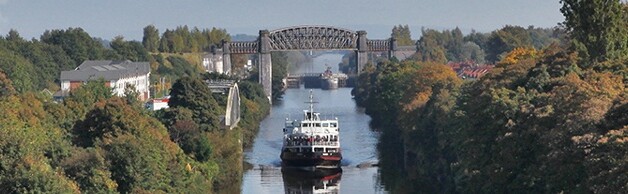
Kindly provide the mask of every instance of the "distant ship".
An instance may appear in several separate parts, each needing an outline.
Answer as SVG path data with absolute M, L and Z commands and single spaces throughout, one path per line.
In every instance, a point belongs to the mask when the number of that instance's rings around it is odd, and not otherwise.
M 337 89 L 339 84 L 338 85 L 339 80 L 338 77 L 334 76 L 333 72 L 331 71 L 331 67 L 327 67 L 326 71 L 320 75 L 321 81 L 321 88 L 324 89 L 328 90 Z
M 342 156 L 340 146 L 338 118 L 322 120 L 319 113 L 313 111 L 313 99 L 312 90 L 310 93 L 309 110 L 303 110 L 303 120 L 296 120 L 290 121 L 287 117 L 283 131 L 283 144 L 280 156 L 282 162 L 282 166 L 291 167 L 296 167 L 312 169 L 336 169 L 340 168 Z

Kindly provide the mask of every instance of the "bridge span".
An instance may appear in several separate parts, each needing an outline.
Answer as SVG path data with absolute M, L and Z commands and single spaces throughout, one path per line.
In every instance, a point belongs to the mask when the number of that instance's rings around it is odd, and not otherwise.
M 222 127 L 232 129 L 237 126 L 237 125 L 240 120 L 240 113 L 241 115 L 240 106 L 240 102 L 241 104 L 239 90 L 237 82 L 233 80 L 209 80 L 205 82 L 213 93 L 219 93 L 223 94 L 228 95 L 225 112 L 225 114 L 220 116 L 221 122 Z
M 362 71 L 368 61 L 368 52 L 387 52 L 389 58 L 404 59 L 413 53 L 417 51 L 417 46 L 398 46 L 396 39 L 392 37 L 388 39 L 380 40 L 368 40 L 366 31 L 355 31 L 347 29 L 329 26 L 313 25 L 306 25 L 304 26 L 296 26 L 272 30 L 260 30 L 257 40 L 253 41 L 238 41 L 231 42 L 223 40 L 221 52 L 213 54 L 222 54 L 222 61 L 219 61 L 227 73 L 231 68 L 231 54 L 257 54 L 257 63 L 259 66 L 259 82 L 263 87 L 270 102 L 272 94 L 272 68 L 271 51 L 277 51 L 308 50 L 351 50 L 356 52 L 356 61 L 358 74 Z

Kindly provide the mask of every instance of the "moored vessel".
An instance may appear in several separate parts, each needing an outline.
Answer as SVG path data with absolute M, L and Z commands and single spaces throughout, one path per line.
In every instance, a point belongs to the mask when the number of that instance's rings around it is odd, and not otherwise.
M 313 110 L 313 100 L 312 91 L 310 91 L 310 102 L 309 110 L 303 110 L 303 120 L 291 120 L 287 119 L 283 131 L 283 144 L 280 157 L 282 161 L 282 166 L 316 169 L 329 169 L 340 168 L 342 157 L 340 146 L 339 126 L 337 118 L 329 119 L 321 119 L 321 115 Z
M 331 70 L 331 67 L 327 67 L 327 70 L 323 73 L 320 76 L 321 84 L 321 88 L 326 90 L 337 89 L 339 86 L 339 81 L 338 77 L 335 76 Z

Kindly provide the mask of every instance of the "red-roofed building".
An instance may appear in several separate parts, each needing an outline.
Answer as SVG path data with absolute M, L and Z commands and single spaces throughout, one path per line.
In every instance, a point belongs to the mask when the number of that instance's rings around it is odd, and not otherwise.
M 462 78 L 463 79 L 477 79 L 488 73 L 495 66 L 493 65 L 474 65 L 467 63 L 449 63 L 448 65 L 453 71 L 457 73 L 458 77 Z

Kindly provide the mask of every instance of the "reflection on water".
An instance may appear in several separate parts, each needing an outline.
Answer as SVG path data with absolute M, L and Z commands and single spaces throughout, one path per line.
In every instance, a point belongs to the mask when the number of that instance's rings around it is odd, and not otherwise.
M 282 176 L 284 184 L 285 194 L 308 194 L 319 193 L 334 194 L 339 193 L 340 184 L 340 180 L 342 175 L 342 170 L 340 169 L 321 170 L 311 171 L 307 171 L 296 169 L 286 168 L 282 168 Z
M 386 193 L 383 186 L 379 184 L 378 168 L 358 168 L 354 166 L 348 166 L 342 167 L 342 170 L 335 174 L 327 174 L 327 176 L 316 175 L 312 175 L 312 172 L 296 171 L 291 171 L 287 174 L 285 169 L 277 166 L 258 166 L 253 169 L 249 170 L 245 173 L 242 188 L 242 193 L 251 194 L 268 194 L 289 193 L 289 191 L 296 191 L 294 193 L 326 193 L 319 189 L 313 189 L 312 186 L 317 186 L 317 188 L 324 188 L 325 183 L 328 190 L 334 190 L 330 193 L 366 194 L 373 193 Z
M 342 173 L 337 179 L 333 178 L 326 185 L 336 185 L 336 193 L 386 193 L 379 183 L 378 167 L 359 168 L 355 166 L 365 163 L 378 163 L 377 157 L 376 146 L 379 134 L 370 129 L 369 125 L 370 117 L 357 107 L 350 94 L 351 88 L 341 88 L 337 90 L 323 90 L 317 89 L 313 90 L 314 100 L 318 102 L 314 107 L 317 111 L 322 113 L 321 117 L 337 117 L 339 121 L 341 144 L 341 148 L 343 152 Z M 246 171 L 243 178 L 242 193 L 284 193 L 290 188 L 295 188 L 295 185 L 317 185 L 321 179 L 307 178 L 308 173 L 296 172 L 289 175 L 282 173 L 279 156 L 281 151 L 284 120 L 288 117 L 294 118 L 300 118 L 303 110 L 307 109 L 308 104 L 304 103 L 309 100 L 309 90 L 303 89 L 288 89 L 285 94 L 283 100 L 273 105 L 270 115 L 260 123 L 260 129 L 251 149 L 245 151 L 245 160 L 253 165 L 253 169 Z M 321 73 L 325 69 L 324 64 L 337 65 L 343 55 L 337 54 L 319 56 L 314 59 L 314 65 L 320 64 Z

